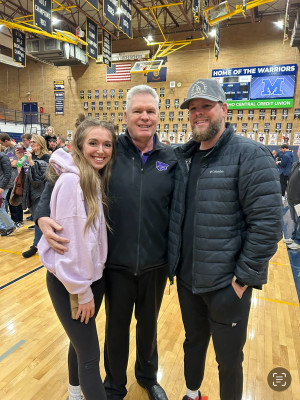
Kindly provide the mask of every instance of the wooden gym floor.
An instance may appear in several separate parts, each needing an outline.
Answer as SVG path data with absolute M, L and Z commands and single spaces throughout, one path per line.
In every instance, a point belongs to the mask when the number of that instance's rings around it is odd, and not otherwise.
M 33 222 L 26 222 L 25 226 L 9 237 L 0 238 L 1 271 L 0 280 L 0 400 L 65 400 L 67 396 L 67 355 L 68 341 L 52 307 L 45 285 L 45 271 L 37 255 L 25 260 L 20 253 L 29 248 L 33 240 L 33 232 L 27 228 Z M 281 241 L 277 252 L 270 262 L 269 275 L 269 282 L 262 291 L 254 290 L 248 332 L 248 337 L 244 352 L 244 389 L 243 400 L 300 400 L 300 314 L 298 297 L 286 245 Z M 166 288 L 158 323 L 159 363 L 159 381 L 167 392 L 169 400 L 181 400 L 185 393 L 185 384 L 183 374 L 183 353 L 182 346 L 184 334 L 175 285 Z M 201 388 L 203 396 L 207 396 L 209 400 L 219 399 L 217 368 L 211 344 L 207 356 L 205 379 Z M 147 395 L 136 382 L 134 375 L 135 347 L 135 324 L 133 320 L 131 330 L 130 355 L 128 369 L 128 394 L 125 400 L 147 400 Z M 274 367 L 283 367 L 290 372 L 292 379 L 291 387 L 281 392 L 277 392 L 268 387 L 267 376 Z M 102 354 L 103 347 L 105 315 L 102 307 L 97 322 Z M 101 373 L 104 378 L 103 356 L 101 362 Z M 289 224 L 288 216 L 285 214 L 285 225 Z

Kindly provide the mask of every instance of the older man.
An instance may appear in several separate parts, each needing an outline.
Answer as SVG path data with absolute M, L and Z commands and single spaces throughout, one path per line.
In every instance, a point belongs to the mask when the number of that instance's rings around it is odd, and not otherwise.
M 276 251 L 278 242 L 281 237 L 281 204 L 280 187 L 277 170 L 272 156 L 268 149 L 260 143 L 234 134 L 232 126 L 225 123 L 227 108 L 225 94 L 220 85 L 214 79 L 199 79 L 193 83 L 188 92 L 187 99 L 180 107 L 188 110 L 193 136 L 192 140 L 175 150 L 178 160 L 178 166 L 175 176 L 174 200 L 172 206 L 170 225 L 170 243 L 169 272 L 171 281 L 177 275 L 178 292 L 186 337 L 184 344 L 184 368 L 187 390 L 184 400 L 201 399 L 200 387 L 203 379 L 207 348 L 212 335 L 219 370 L 220 390 L 220 400 L 240 400 L 242 396 L 243 380 L 242 363 L 250 306 L 252 288 L 260 288 L 267 280 L 268 261 Z
M 172 148 L 161 144 L 155 132 L 159 118 L 157 93 L 150 86 L 140 85 L 131 89 L 127 94 L 127 103 L 125 117 L 127 128 L 126 135 L 120 135 L 117 144 L 117 156 L 113 168 L 109 191 L 110 203 L 109 213 L 111 230 L 108 234 L 108 255 L 105 273 L 107 287 L 106 294 L 106 331 L 104 355 L 106 372 L 105 387 L 108 400 L 119 400 L 124 398 L 127 392 L 126 387 L 127 379 L 126 374 L 129 352 L 129 334 L 133 308 L 137 322 L 136 329 L 136 353 L 135 374 L 138 382 L 147 392 L 150 400 L 166 400 L 167 396 L 157 381 L 158 360 L 157 345 L 157 319 L 167 278 L 167 245 L 169 214 L 173 189 L 173 175 L 177 162 Z M 67 251 L 63 245 L 66 241 L 53 233 L 52 228 L 61 229 L 56 223 L 40 218 L 39 224 L 47 240 L 57 251 Z M 39 212 L 39 217 L 49 214 L 49 210 Z

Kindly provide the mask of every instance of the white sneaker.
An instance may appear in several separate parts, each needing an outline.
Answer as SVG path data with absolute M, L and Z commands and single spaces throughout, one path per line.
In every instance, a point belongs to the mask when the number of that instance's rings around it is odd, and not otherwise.
M 286 238 L 288 239 L 284 239 L 283 242 L 287 244 L 291 244 L 294 243 L 294 240 L 290 238 Z
M 295 250 L 300 250 L 300 244 L 298 244 L 294 242 L 291 244 L 289 244 L 287 245 L 288 249 Z

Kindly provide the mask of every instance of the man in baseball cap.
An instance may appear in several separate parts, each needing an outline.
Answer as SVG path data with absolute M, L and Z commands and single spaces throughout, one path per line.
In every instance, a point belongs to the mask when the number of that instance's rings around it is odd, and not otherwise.
M 209 100 L 214 102 L 218 102 L 225 103 L 226 101 L 225 93 L 220 85 L 216 80 L 212 79 L 199 79 L 194 82 L 191 86 L 188 91 L 188 96 L 186 100 L 181 104 L 180 109 L 189 109 L 189 104 L 192 99 L 199 98 Z
M 224 91 L 215 79 L 198 79 L 191 86 L 181 108 L 188 109 L 193 137 L 188 143 L 175 149 L 178 161 L 170 220 L 169 237 L 169 276 L 171 283 L 176 275 L 178 293 L 186 337 L 184 344 L 184 371 L 187 389 L 183 400 L 201 400 L 200 388 L 204 375 L 206 353 L 211 336 L 219 369 L 220 400 L 238 400 L 242 399 L 243 379 L 243 349 L 247 335 L 247 327 L 251 300 L 252 288 L 261 288 L 267 281 L 268 261 L 275 254 L 278 242 L 282 237 L 281 218 L 281 200 L 279 179 L 275 163 L 270 151 L 259 142 L 236 135 L 231 124 L 225 122 L 227 107 Z

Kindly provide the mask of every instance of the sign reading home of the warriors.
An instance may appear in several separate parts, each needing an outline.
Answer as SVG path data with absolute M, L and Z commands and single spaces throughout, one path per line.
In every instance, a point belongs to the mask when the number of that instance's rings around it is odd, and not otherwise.
M 34 0 L 33 3 L 34 25 L 38 27 L 47 32 L 51 34 L 52 32 L 52 12 L 51 7 L 52 1 L 50 0 Z
M 224 89 L 226 96 L 228 108 L 234 109 L 275 108 L 293 107 L 293 101 L 297 71 L 297 64 L 285 64 L 283 65 L 275 65 L 257 66 L 223 69 L 218 69 L 212 70 L 212 77 L 218 81 Z
M 97 24 L 93 21 L 87 17 L 86 20 L 86 36 L 88 45 L 87 48 L 87 55 L 92 58 L 96 60 L 97 60 L 97 41 L 98 43 L 97 37 L 98 39 L 97 32 Z
M 119 15 L 117 12 L 119 6 L 118 2 L 119 4 L 118 0 L 103 0 L 103 13 L 104 17 L 108 19 L 115 27 L 118 27 Z
M 103 63 L 110 67 L 112 66 L 112 37 L 110 33 L 104 29 L 102 31 L 102 55 Z
M 26 51 L 25 34 L 18 30 L 13 29 L 13 60 L 18 63 L 19 63 L 24 66 L 26 66 Z
M 130 38 L 132 38 L 132 26 L 131 5 L 131 0 L 120 0 L 120 8 L 121 10 L 119 24 L 119 29 Z

